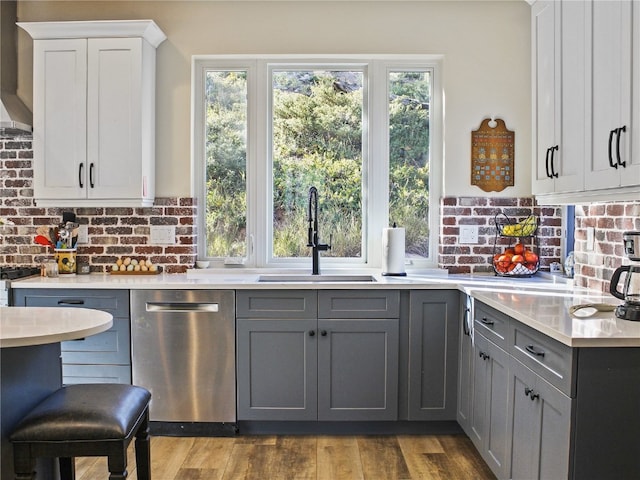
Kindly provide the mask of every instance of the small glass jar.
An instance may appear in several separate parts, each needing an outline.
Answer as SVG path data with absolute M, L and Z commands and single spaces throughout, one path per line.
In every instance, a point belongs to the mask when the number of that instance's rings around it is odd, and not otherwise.
M 45 276 L 48 277 L 58 277 L 59 272 L 58 267 L 58 262 L 54 259 L 47 259 L 44 264 L 45 266 Z

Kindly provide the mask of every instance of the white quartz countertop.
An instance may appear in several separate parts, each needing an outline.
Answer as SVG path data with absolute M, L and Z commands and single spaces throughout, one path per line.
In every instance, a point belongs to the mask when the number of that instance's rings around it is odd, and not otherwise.
M 567 345 L 574 347 L 640 347 L 640 323 L 617 319 L 613 312 L 600 312 L 593 316 L 584 318 L 572 316 L 569 312 L 569 306 L 587 303 L 609 303 L 615 305 L 622 303 L 611 295 L 592 292 L 574 286 L 563 277 L 539 274 L 530 278 L 509 278 L 486 274 L 474 275 L 450 275 L 439 273 L 410 273 L 405 277 L 387 277 L 371 271 L 346 272 L 345 274 L 370 274 L 376 281 L 362 282 L 273 281 L 260 282 L 258 278 L 266 272 L 252 271 L 191 270 L 186 274 L 126 275 L 97 274 L 61 276 L 57 278 L 33 277 L 11 283 L 12 288 L 77 289 L 252 289 L 385 289 L 416 290 L 455 289 L 460 290 L 547 335 Z M 326 271 L 325 275 L 340 275 L 340 271 Z
M 109 329 L 113 322 L 112 315 L 106 312 L 84 308 L 62 307 L 0 307 L 0 348 L 18 347 L 47 344 L 77 339 L 100 333 Z

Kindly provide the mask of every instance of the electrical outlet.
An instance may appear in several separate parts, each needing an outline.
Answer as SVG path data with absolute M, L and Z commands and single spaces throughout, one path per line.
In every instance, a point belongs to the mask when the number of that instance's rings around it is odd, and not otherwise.
M 79 244 L 87 244 L 89 243 L 88 230 L 88 225 L 86 224 L 81 224 L 79 225 L 77 242 Z
M 150 226 L 150 244 L 160 244 L 171 245 L 176 243 L 176 226 Z
M 459 229 L 460 234 L 459 237 L 459 244 L 478 244 L 478 225 L 462 225 Z

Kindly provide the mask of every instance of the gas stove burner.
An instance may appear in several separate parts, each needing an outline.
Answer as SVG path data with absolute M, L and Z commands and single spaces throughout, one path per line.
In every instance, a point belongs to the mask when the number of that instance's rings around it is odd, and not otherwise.
M 0 279 L 12 280 L 17 279 L 23 278 L 35 275 L 40 273 L 40 267 L 0 267 Z

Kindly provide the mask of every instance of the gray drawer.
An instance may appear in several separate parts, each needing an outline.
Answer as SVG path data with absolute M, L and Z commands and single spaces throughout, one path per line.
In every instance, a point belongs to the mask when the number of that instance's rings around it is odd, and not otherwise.
M 475 314 L 474 317 L 474 328 L 478 329 L 485 337 L 503 349 L 508 351 L 507 339 L 509 332 L 510 317 L 500 312 L 493 308 L 476 301 L 474 307 Z
M 318 293 L 318 318 L 368 319 L 384 318 L 389 319 L 399 317 L 399 291 L 393 290 L 320 290 Z
M 531 328 L 513 320 L 510 330 L 510 354 L 568 396 L 575 397 L 575 390 L 573 383 L 577 357 L 573 349 Z
M 67 385 L 85 383 L 108 383 L 131 384 L 131 369 L 129 366 L 115 365 L 74 365 L 62 364 L 63 384 Z
M 56 307 L 70 307 L 87 308 L 101 310 L 111 314 L 115 317 L 129 318 L 129 290 L 102 290 L 68 289 L 58 291 L 38 289 L 16 289 L 15 298 L 17 306 Z
M 310 290 L 280 290 L 248 291 L 238 290 L 236 296 L 236 314 L 237 318 L 254 318 L 277 319 L 295 318 L 296 319 L 315 319 L 317 316 L 317 292 Z

